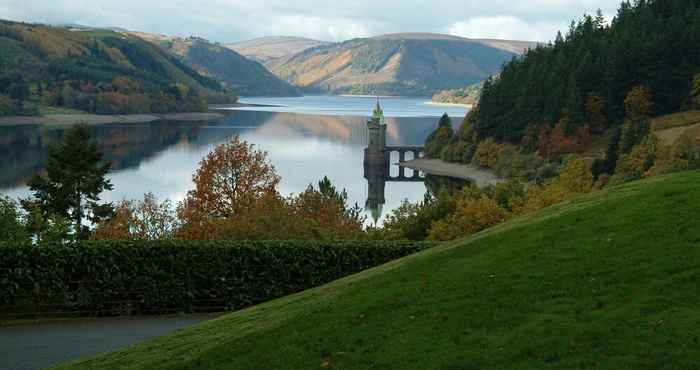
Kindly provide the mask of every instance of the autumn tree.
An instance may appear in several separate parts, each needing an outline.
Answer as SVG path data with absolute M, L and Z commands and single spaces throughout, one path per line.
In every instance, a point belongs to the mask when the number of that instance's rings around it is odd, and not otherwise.
M 624 101 L 625 111 L 625 117 L 630 120 L 637 121 L 651 117 L 654 110 L 654 104 L 650 93 L 648 89 L 642 86 L 636 86 L 629 91 Z
M 90 138 L 90 134 L 86 125 L 80 124 L 67 130 L 61 143 L 50 148 L 45 174 L 38 174 L 31 178 L 28 184 L 30 188 L 34 193 L 34 198 L 25 202 L 25 208 L 32 209 L 32 203 L 41 210 L 43 219 L 47 220 L 54 216 L 59 216 L 72 221 L 75 236 L 81 239 L 87 238 L 88 229 L 82 225 L 84 220 L 96 223 L 110 216 L 114 206 L 110 203 L 100 203 L 100 194 L 106 190 L 112 190 L 112 184 L 106 177 L 111 163 L 103 161 L 103 155 L 96 144 Z
M 585 122 L 589 125 L 592 132 L 596 134 L 599 134 L 604 132 L 608 125 L 608 120 L 606 108 L 606 101 L 602 98 L 596 95 L 589 95 L 586 100 L 585 105 Z
M 610 181 L 613 183 L 619 183 L 636 180 L 646 177 L 648 172 L 654 165 L 663 144 L 657 136 L 653 135 L 648 135 L 643 138 L 640 143 L 635 145 L 626 153 L 619 157 L 615 170 L 615 174 Z
M 651 116 L 653 112 L 653 102 L 651 96 L 645 87 L 637 86 L 628 93 L 625 102 L 625 107 L 626 117 L 622 129 L 619 144 L 619 149 L 621 154 L 629 153 L 634 146 L 640 143 L 646 137 L 650 130 L 651 120 Z
M 473 160 L 475 163 L 477 165 L 484 168 L 494 168 L 497 163 L 502 150 L 503 146 L 491 138 L 481 141 L 478 145 L 474 154 Z
M 429 231 L 429 239 L 440 241 L 451 240 L 470 235 L 501 223 L 508 219 L 510 213 L 504 209 L 493 199 L 489 198 L 485 195 L 477 197 L 467 197 L 459 200 L 454 214 L 442 220 L 434 222 Z
M 560 172 L 558 180 L 559 185 L 567 191 L 574 194 L 579 193 L 586 193 L 592 191 L 593 181 L 593 176 L 591 170 L 591 166 L 587 163 L 581 157 L 573 155 L 566 158 Z
M 268 161 L 266 152 L 255 149 L 253 145 L 246 142 L 235 136 L 229 142 L 219 145 L 200 162 L 200 166 L 193 177 L 195 189 L 188 192 L 186 199 L 179 205 L 178 210 L 185 234 L 192 233 L 197 234 L 205 232 L 206 224 L 213 220 L 230 218 L 240 216 L 242 212 L 249 208 L 258 201 L 271 194 L 277 194 L 276 186 L 280 183 L 280 178 L 272 165 Z
M 94 233 L 93 239 L 127 239 L 160 240 L 172 238 L 177 224 L 177 220 L 174 205 L 168 198 L 161 203 L 154 194 L 149 192 L 145 194 L 142 200 L 134 201 L 124 200 L 117 206 L 113 217 L 99 224 Z

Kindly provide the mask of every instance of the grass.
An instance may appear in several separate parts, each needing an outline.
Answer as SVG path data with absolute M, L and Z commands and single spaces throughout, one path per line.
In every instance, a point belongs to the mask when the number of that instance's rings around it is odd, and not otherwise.
M 89 113 L 80 110 L 64 107 L 55 107 L 49 106 L 41 105 L 37 108 L 39 109 L 39 114 L 43 116 L 44 115 L 59 115 L 87 114 Z
M 700 123 L 700 111 L 697 110 L 693 111 L 684 111 L 672 114 L 657 117 L 653 119 L 651 127 L 653 131 L 657 131 L 667 129 L 679 127 L 683 127 L 692 125 Z
M 700 288 L 700 171 L 653 178 L 587 195 L 505 223 L 473 237 L 416 254 L 320 287 L 247 309 L 173 334 L 108 354 L 63 365 L 65 369 L 391 369 L 685 369 L 696 368 L 700 352 Z

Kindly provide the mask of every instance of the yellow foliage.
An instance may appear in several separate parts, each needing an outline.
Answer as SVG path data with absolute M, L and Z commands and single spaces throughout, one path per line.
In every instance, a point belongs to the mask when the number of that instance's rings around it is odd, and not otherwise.
M 509 217 L 510 213 L 498 205 L 498 202 L 483 195 L 478 198 L 473 198 L 467 197 L 459 200 L 457 206 L 455 213 L 447 218 L 433 223 L 429 232 L 429 239 L 438 241 L 451 240 L 471 235 L 478 232 L 506 221 Z
M 558 181 L 559 185 L 566 191 L 572 193 L 586 193 L 591 191 L 594 183 L 590 165 L 578 156 L 569 156 L 564 162 L 563 166 L 560 170 Z

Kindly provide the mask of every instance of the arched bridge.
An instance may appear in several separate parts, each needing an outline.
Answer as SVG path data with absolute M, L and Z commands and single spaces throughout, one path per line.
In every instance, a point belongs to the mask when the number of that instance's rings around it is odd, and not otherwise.
M 410 182 L 421 181 L 426 177 L 419 172 L 421 171 L 413 171 L 413 176 L 406 176 L 406 168 L 400 165 L 407 160 L 406 155 L 409 153 L 413 154 L 411 159 L 421 158 L 424 153 L 424 146 L 386 146 L 385 151 L 387 158 L 391 158 L 391 153 L 398 152 L 399 156 L 399 172 L 398 176 L 393 177 L 389 175 L 387 181 L 396 182 Z

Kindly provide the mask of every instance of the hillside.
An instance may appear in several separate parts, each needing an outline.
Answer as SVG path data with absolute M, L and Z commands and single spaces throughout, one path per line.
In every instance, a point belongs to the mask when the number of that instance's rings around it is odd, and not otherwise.
M 155 43 L 180 58 L 188 65 L 203 75 L 217 79 L 238 95 L 251 96 L 297 96 L 301 94 L 298 88 L 280 79 L 271 73 L 261 64 L 253 60 L 248 59 L 235 51 L 219 44 L 212 43 L 200 38 L 182 38 L 139 32 L 133 34 Z
M 268 64 L 268 68 L 278 76 L 308 91 L 336 94 L 424 95 L 431 95 L 440 90 L 458 88 L 479 82 L 498 72 L 503 64 L 517 54 L 476 41 L 453 36 L 429 34 L 394 34 L 368 38 L 350 40 L 342 43 L 325 45 L 309 49 L 290 57 L 276 60 Z
M 93 113 L 138 113 L 206 110 L 209 102 L 233 101 L 233 97 L 225 93 L 217 81 L 201 75 L 165 51 L 137 37 L 107 30 L 78 29 L 0 21 L 0 114 L 36 114 L 39 106 L 65 107 Z
M 523 57 L 508 63 L 499 77 L 485 84 L 477 113 L 474 118 L 475 135 L 480 139 L 493 138 L 498 141 L 518 144 L 524 141 L 533 142 L 533 133 L 564 127 L 569 138 L 579 129 L 599 125 L 595 118 L 602 116 L 609 126 L 620 126 L 627 117 L 625 98 L 635 89 L 643 89 L 650 97 L 649 114 L 664 115 L 700 107 L 700 54 L 687 46 L 700 44 L 700 2 L 692 0 L 652 0 L 622 3 L 614 19 L 609 24 L 603 15 L 585 16 L 571 27 L 565 35 L 558 34 L 553 43 L 530 51 Z
M 358 369 L 381 368 L 414 369 L 438 368 L 539 369 L 543 368 L 666 369 L 695 368 L 700 352 L 697 308 L 700 298 L 697 286 L 700 275 L 700 230 L 697 210 L 700 205 L 700 172 L 686 172 L 632 183 L 592 193 L 495 227 L 468 239 L 450 243 L 326 285 L 257 306 L 140 345 L 63 366 L 72 369 L 130 368 L 137 369 L 197 368 L 202 369 Z
M 289 57 L 308 49 L 324 45 L 331 44 L 328 42 L 299 37 L 281 36 L 268 36 L 235 43 L 225 44 L 224 46 L 233 50 L 248 58 L 267 64 L 276 60 Z

